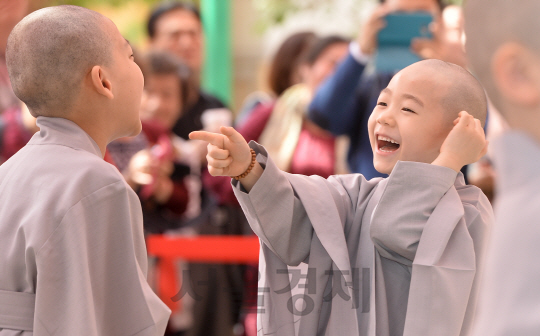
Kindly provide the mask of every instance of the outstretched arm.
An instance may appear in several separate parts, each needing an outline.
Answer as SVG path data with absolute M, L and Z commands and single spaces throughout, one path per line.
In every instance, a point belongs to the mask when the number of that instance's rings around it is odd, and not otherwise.
M 302 203 L 296 196 L 292 186 L 284 175 L 274 164 L 266 165 L 265 170 L 257 160 L 251 172 L 239 180 L 243 188 L 234 187 L 234 192 L 253 230 L 266 246 L 286 264 L 291 265 L 297 265 L 308 256 L 310 247 L 313 229 Z M 220 133 L 212 133 L 201 131 L 191 132 L 190 139 L 208 141 L 208 152 L 207 156 L 209 173 L 214 176 L 237 176 L 244 173 L 253 161 L 250 148 L 242 136 L 231 127 L 221 127 Z M 261 145 L 263 164 L 267 163 L 264 150 Z M 258 146 L 253 142 L 253 148 Z

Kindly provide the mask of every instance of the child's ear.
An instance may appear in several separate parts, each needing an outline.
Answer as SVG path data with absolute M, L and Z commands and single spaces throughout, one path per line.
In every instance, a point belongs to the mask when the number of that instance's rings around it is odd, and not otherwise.
M 112 90 L 112 84 L 103 68 L 97 65 L 92 68 L 90 73 L 92 85 L 95 90 L 100 94 L 112 100 L 114 97 Z
M 495 53 L 492 59 L 491 68 L 495 84 L 500 93 L 514 104 L 525 107 L 530 108 L 540 105 L 540 59 L 532 52 L 527 48 L 520 44 L 515 42 L 509 42 L 501 46 Z

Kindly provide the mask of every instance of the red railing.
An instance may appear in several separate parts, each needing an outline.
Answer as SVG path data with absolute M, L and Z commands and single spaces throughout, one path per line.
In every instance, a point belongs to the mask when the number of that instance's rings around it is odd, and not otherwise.
M 258 263 L 259 241 L 256 236 L 222 236 L 203 235 L 191 237 L 179 236 L 152 235 L 147 237 L 147 249 L 149 255 L 164 258 L 178 258 L 193 262 L 216 263 Z
M 181 259 L 192 262 L 209 263 L 222 263 L 234 264 L 257 263 L 259 252 L 259 239 L 255 236 L 218 236 L 204 235 L 191 237 L 181 236 L 149 235 L 146 240 L 148 255 L 160 258 L 158 269 L 158 294 L 168 307 L 173 311 L 180 309 L 180 302 L 171 300 L 180 289 L 182 279 L 177 279 L 177 271 L 174 264 L 174 259 Z

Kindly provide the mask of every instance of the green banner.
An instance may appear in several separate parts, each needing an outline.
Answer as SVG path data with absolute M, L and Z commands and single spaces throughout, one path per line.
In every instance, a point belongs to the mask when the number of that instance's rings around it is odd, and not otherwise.
M 230 7 L 230 0 L 200 0 L 202 19 L 205 31 L 205 63 L 203 68 L 202 81 L 202 85 L 205 90 L 221 99 L 226 104 L 230 106 L 232 99 L 232 71 L 231 48 Z

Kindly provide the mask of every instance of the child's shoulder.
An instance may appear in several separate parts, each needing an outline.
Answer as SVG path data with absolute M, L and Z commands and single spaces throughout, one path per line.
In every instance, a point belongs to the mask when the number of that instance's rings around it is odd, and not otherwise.
M 493 210 L 490 202 L 486 196 L 481 189 L 476 186 L 472 185 L 464 185 L 456 188 L 456 189 L 466 212 L 476 212 L 483 217 L 490 218 L 493 216 Z
M 486 202 L 489 203 L 489 201 L 486 196 L 481 189 L 474 185 L 467 184 L 461 186 L 455 187 L 462 202 L 468 204 L 475 206 L 484 205 Z

